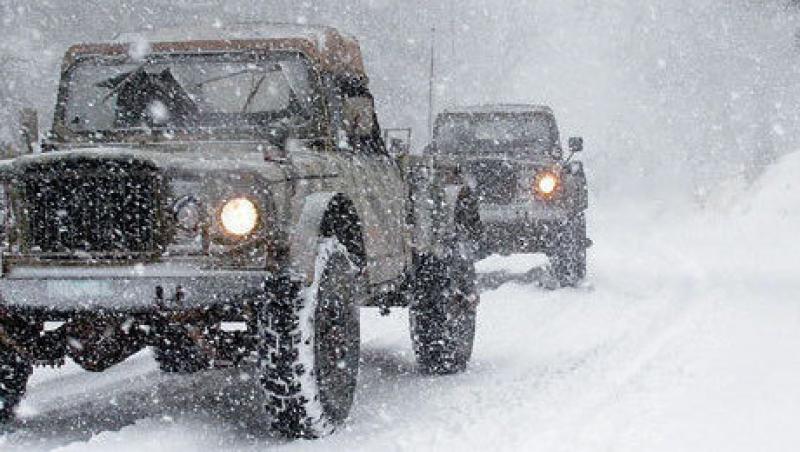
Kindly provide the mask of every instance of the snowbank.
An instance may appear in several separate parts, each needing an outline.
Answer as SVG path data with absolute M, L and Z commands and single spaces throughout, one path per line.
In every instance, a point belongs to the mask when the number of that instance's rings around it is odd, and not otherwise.
M 791 223 L 795 227 L 800 226 L 800 150 L 785 156 L 767 170 L 754 185 L 752 189 L 753 193 L 749 200 L 744 201 L 741 214 L 753 223 Z

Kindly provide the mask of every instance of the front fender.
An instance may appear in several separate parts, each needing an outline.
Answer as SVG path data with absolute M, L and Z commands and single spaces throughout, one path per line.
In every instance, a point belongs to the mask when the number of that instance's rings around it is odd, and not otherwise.
M 569 195 L 564 203 L 566 208 L 571 212 L 576 213 L 584 211 L 588 208 L 588 186 L 582 162 L 578 161 L 574 161 L 569 164 L 566 169 L 566 191 Z
M 289 257 L 291 269 L 305 277 L 305 281 L 312 281 L 314 276 L 318 246 L 318 241 L 323 219 L 329 207 L 336 197 L 341 194 L 334 192 L 321 192 L 309 195 L 304 199 L 301 213 L 297 222 L 293 227 L 289 235 L 289 242 L 290 246 Z

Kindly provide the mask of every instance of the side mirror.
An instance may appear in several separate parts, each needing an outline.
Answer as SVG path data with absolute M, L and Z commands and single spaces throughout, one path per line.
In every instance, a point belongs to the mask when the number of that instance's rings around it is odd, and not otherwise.
M 401 157 L 410 154 L 411 148 L 411 142 L 412 130 L 407 128 L 405 129 L 386 129 L 384 132 L 384 139 L 387 150 L 392 157 Z
M 570 137 L 568 141 L 568 145 L 570 153 L 575 154 L 583 151 L 584 145 L 584 141 L 582 137 Z
M 25 108 L 21 110 L 19 118 L 20 122 L 19 132 L 20 152 L 25 153 L 33 153 L 37 146 L 39 138 L 38 113 L 35 109 Z
M 368 97 L 353 97 L 346 99 L 344 107 L 345 120 L 351 128 L 356 136 L 364 137 L 372 135 L 374 125 L 374 109 L 372 100 Z

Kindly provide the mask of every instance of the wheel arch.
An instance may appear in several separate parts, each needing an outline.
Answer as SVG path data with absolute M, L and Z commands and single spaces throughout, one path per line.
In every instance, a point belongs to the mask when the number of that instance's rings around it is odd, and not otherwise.
M 305 198 L 300 216 L 290 235 L 290 257 L 293 268 L 306 276 L 309 280 L 313 279 L 316 264 L 315 260 L 318 247 L 317 238 L 322 237 L 337 237 L 342 244 L 347 248 L 355 264 L 362 269 L 366 267 L 366 250 L 363 235 L 363 227 L 361 219 L 353 201 L 343 194 L 336 192 L 323 192 L 309 195 Z

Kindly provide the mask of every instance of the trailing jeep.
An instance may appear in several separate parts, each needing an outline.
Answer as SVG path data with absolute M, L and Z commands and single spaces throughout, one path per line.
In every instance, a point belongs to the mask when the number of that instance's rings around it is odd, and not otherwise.
M 451 178 L 445 181 L 420 156 L 399 162 L 386 152 L 357 41 L 326 27 L 269 26 L 191 31 L 172 30 L 144 37 L 124 37 L 118 42 L 73 46 L 64 59 L 52 130 L 40 151 L 1 164 L 0 217 L 2 221 L 2 275 L 0 279 L 0 420 L 10 421 L 35 364 L 58 365 L 68 357 L 89 371 L 103 371 L 150 345 L 163 372 L 188 373 L 217 367 L 242 366 L 268 397 L 265 415 L 273 428 L 286 436 L 312 438 L 328 434 L 347 417 L 353 401 L 359 362 L 359 307 L 410 307 L 410 333 L 421 371 L 436 374 L 459 372 L 467 366 L 473 343 L 478 296 L 474 283 L 473 251 L 480 238 L 476 200 L 465 184 Z M 25 135 L 37 136 L 28 123 Z
M 586 250 L 591 244 L 586 233 L 585 211 L 588 206 L 587 185 L 582 163 L 571 158 L 583 149 L 583 139 L 569 138 L 570 155 L 565 158 L 560 141 L 559 132 L 553 112 L 549 107 L 526 105 L 489 105 L 444 111 L 436 118 L 433 143 L 426 149 L 459 177 L 466 177 L 474 186 L 480 201 L 480 215 L 485 231 L 484 252 L 506 254 L 528 252 L 544 252 L 550 257 L 553 274 L 562 286 L 574 286 L 586 276 Z

